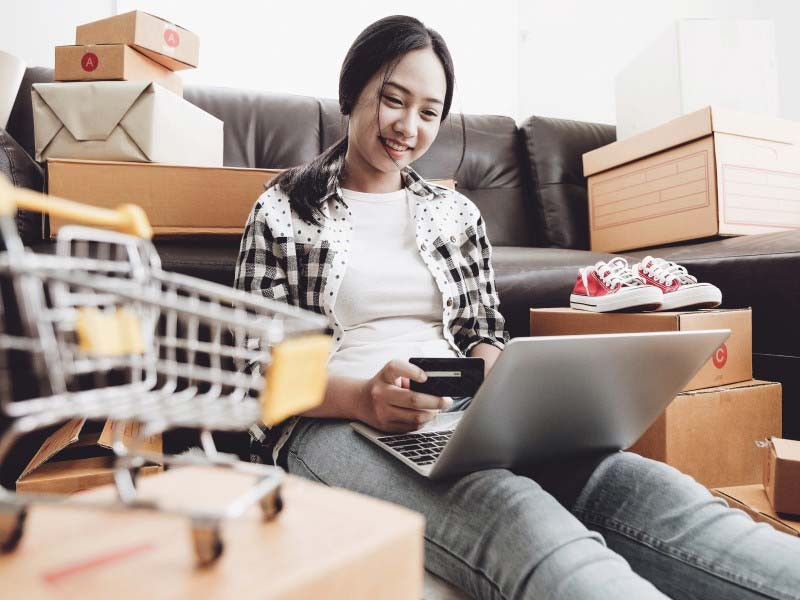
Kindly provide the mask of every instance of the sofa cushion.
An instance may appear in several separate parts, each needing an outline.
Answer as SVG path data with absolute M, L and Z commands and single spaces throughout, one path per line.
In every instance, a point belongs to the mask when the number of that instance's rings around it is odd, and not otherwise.
M 537 238 L 541 246 L 578 249 L 589 249 L 588 218 L 588 200 L 586 179 L 583 175 L 582 155 L 586 152 L 613 142 L 616 138 L 615 127 L 607 125 L 532 116 L 521 125 L 520 132 L 527 159 L 520 162 L 528 168 L 532 187 L 535 214 L 534 223 L 537 229 Z
M 287 94 L 283 94 L 205 86 L 187 86 L 184 95 L 185 99 L 224 122 L 224 166 L 252 168 L 286 168 L 298 165 L 313 159 L 319 152 L 320 125 L 319 104 L 316 98 Z

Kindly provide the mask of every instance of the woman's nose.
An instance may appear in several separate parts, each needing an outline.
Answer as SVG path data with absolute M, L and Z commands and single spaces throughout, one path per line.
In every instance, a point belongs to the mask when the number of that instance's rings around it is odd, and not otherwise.
M 405 113 L 396 121 L 394 129 L 399 134 L 400 134 L 406 138 L 413 138 L 416 133 L 417 125 L 416 118 L 413 112 L 410 111 Z

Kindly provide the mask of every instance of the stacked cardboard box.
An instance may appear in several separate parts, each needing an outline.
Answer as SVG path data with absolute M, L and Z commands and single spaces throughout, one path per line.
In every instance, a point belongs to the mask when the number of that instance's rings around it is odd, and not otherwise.
M 767 233 L 800 228 L 800 123 L 709 106 L 583 155 L 584 173 L 587 177 L 591 250 L 615 252 L 713 236 Z
M 121 15 L 78 26 L 76 32 L 76 45 L 55 47 L 55 81 L 87 81 L 112 80 L 156 82 L 182 96 L 182 81 L 173 71 L 197 67 L 199 60 L 199 39 L 195 34 L 160 18 L 140 11 L 133 11 Z
M 708 487 L 731 486 L 757 483 L 761 476 L 761 455 L 754 442 L 781 433 L 781 384 L 752 379 L 752 335 L 750 310 L 709 310 L 678 312 L 625 313 L 595 313 L 563 308 L 549 309 L 531 309 L 530 335 L 571 335 L 657 331 L 681 331 L 711 329 L 731 329 L 731 335 L 687 385 L 682 392 L 630 450 L 653 459 L 665 462 L 692 476 Z
M 78 159 L 156 162 L 186 165 L 220 167 L 223 159 L 223 122 L 182 99 L 182 81 L 173 71 L 198 65 L 199 40 L 193 33 L 147 13 L 134 11 L 77 27 L 75 46 L 60 46 L 55 49 L 55 83 L 33 85 L 32 96 L 34 119 L 36 160 L 43 161 L 54 159 Z
M 767 523 L 779 530 L 800 537 L 800 441 L 775 438 L 771 438 L 760 444 L 764 449 L 763 476 L 763 484 L 723 488 L 712 490 L 714 494 L 723 499 L 732 507 L 741 509 L 751 516 L 754 520 Z
M 118 160 L 124 166 L 156 167 L 151 163 L 189 164 L 192 168 L 221 167 L 223 158 L 223 122 L 182 98 L 182 83 L 174 71 L 198 65 L 199 43 L 197 35 L 149 14 L 135 11 L 77 27 L 76 45 L 55 48 L 55 82 L 32 86 L 36 159 L 47 162 L 51 191 L 60 190 L 68 179 L 52 171 L 52 164 L 68 158 L 78 165 L 104 160 Z M 87 424 L 82 418 L 70 421 L 50 436 L 29 462 L 16 483 L 19 491 L 69 493 L 110 482 L 113 476 L 112 434 L 116 423 Z M 160 206 L 169 213 L 170 198 L 169 177 L 157 182 L 153 172 L 138 171 L 136 182 L 120 177 L 104 187 L 109 205 L 117 206 L 141 185 L 159 196 Z M 85 194 L 96 193 L 97 180 L 80 171 L 81 181 L 72 181 L 79 190 L 62 195 L 81 201 Z M 122 433 L 123 441 L 144 445 L 145 450 L 160 452 L 161 438 L 142 440 L 130 423 Z M 148 474 L 162 470 L 160 465 L 147 465 L 138 472 Z M 260 194 L 260 184 L 249 188 L 250 203 Z M 139 203 L 141 196 L 129 200 Z

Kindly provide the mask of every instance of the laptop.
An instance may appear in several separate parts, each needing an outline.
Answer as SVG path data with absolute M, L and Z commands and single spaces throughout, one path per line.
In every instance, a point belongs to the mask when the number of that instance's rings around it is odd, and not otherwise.
M 434 480 L 491 468 L 505 468 L 628 448 L 641 436 L 730 334 L 728 329 L 693 331 L 513 338 L 507 345 L 487 377 L 465 410 L 451 413 L 443 412 L 421 429 L 404 434 L 386 434 L 359 422 L 350 423 L 356 431 L 418 473 Z

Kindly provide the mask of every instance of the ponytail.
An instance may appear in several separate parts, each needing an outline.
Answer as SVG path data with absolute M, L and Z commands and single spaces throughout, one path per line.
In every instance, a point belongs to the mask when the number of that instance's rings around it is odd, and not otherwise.
M 345 135 L 315 158 L 306 164 L 291 168 L 284 171 L 272 180 L 266 187 L 266 190 L 279 185 L 282 191 L 288 195 L 291 206 L 294 210 L 305 222 L 319 226 L 324 218 L 321 208 L 329 190 L 337 184 L 348 145 L 348 137 Z

